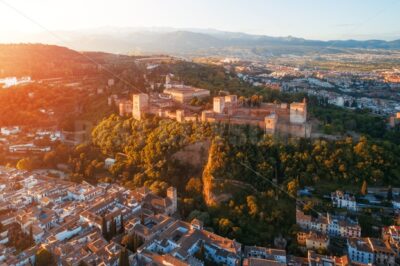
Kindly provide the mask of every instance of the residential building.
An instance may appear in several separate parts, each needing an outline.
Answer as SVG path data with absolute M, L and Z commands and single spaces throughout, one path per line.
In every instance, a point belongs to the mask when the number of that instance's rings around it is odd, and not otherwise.
M 0 167 L 0 181 L 6 175 L 8 182 L 6 183 L 0 196 L 0 207 L 5 206 L 9 213 L 0 216 L 0 222 L 3 229 L 0 233 L 0 246 L 9 242 L 8 232 L 20 228 L 26 235 L 31 234 L 36 243 L 35 248 L 43 247 L 50 251 L 61 265 L 77 265 L 82 261 L 89 265 L 117 266 L 120 252 L 122 248 L 117 239 L 121 232 L 135 233 L 146 241 L 150 241 L 174 224 L 176 220 L 168 216 L 175 213 L 177 209 L 177 190 L 171 186 L 167 191 L 167 198 L 159 197 L 144 187 L 132 191 L 117 185 L 103 183 L 92 185 L 86 182 L 79 184 L 23 171 L 9 169 Z M 35 253 L 28 249 L 18 254 L 14 249 L 6 254 L 0 253 L 0 265 L 25 265 L 35 260 Z M 139 265 L 135 254 L 128 252 L 130 265 Z M 115 231 L 109 240 L 105 240 L 103 230 L 107 230 L 106 235 L 110 233 L 115 222 Z M 16 191 L 10 188 L 14 183 L 19 183 L 22 188 Z
M 161 254 L 170 254 L 182 261 L 188 262 L 193 260 L 195 254 L 201 250 L 203 250 L 203 256 L 217 264 L 232 266 L 236 266 L 240 265 L 241 259 L 241 245 L 235 241 L 217 235 L 204 229 L 202 223 L 196 219 L 189 223 L 178 220 L 164 230 L 155 238 L 143 247 L 139 252 L 139 258 L 142 252 L 149 252 Z
M 13 127 L 1 127 L 0 131 L 1 135 L 8 136 L 17 134 L 21 131 L 20 127 L 15 126 Z
M 308 265 L 311 266 L 349 266 L 350 264 L 347 256 L 338 257 L 332 256 L 318 255 L 320 254 L 315 253 L 315 251 L 308 251 Z
M 391 202 L 393 207 L 394 208 L 398 210 L 400 210 L 400 196 L 395 196 L 392 200 Z
M 349 238 L 347 242 L 348 248 L 348 254 L 350 258 L 351 262 L 368 264 L 394 266 L 396 253 L 392 249 L 389 244 L 379 239 L 371 238 Z
M 400 243 L 400 226 L 397 226 L 393 225 L 391 226 L 383 227 L 382 230 L 382 239 L 386 241 L 390 241 L 388 242 L 394 244 L 396 243 Z
M 361 237 L 361 228 L 357 222 L 347 217 L 336 216 L 330 215 L 328 212 L 327 216 L 320 215 L 316 218 L 309 215 L 305 215 L 301 210 L 297 209 L 296 212 L 296 221 L 298 225 L 302 228 L 306 230 L 310 230 L 331 236 L 350 237 Z
M 312 231 L 301 231 L 297 233 L 297 243 L 300 245 L 304 246 L 309 250 L 328 250 L 330 241 L 329 237 L 327 235 L 319 233 Z
M 337 190 L 336 192 L 332 192 L 331 194 L 331 198 L 333 206 L 339 208 L 345 208 L 352 211 L 356 211 L 357 209 L 357 205 L 356 200 L 354 196 L 348 193 L 345 193 L 341 191 Z
M 133 105 L 132 101 L 126 100 L 124 100 L 119 102 L 119 115 L 125 117 L 123 116 L 128 116 L 132 114 L 133 109 Z
M 278 249 L 274 249 L 262 247 L 252 246 L 245 246 L 244 249 L 244 256 L 247 260 L 248 261 L 248 265 L 257 265 L 254 263 L 264 263 L 262 262 L 269 263 L 274 263 L 277 265 L 286 265 L 287 261 L 287 255 L 285 250 Z

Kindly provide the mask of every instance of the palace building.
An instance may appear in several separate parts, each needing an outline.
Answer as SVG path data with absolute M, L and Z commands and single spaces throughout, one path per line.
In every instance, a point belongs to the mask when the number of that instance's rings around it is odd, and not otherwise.
M 275 134 L 287 136 L 304 137 L 311 137 L 311 125 L 308 121 L 307 112 L 307 103 L 305 98 L 303 102 L 297 102 L 290 104 L 261 103 L 254 107 L 246 106 L 242 103 L 239 103 L 236 95 L 229 95 L 227 96 L 222 96 L 214 97 L 212 110 L 203 111 L 201 118 L 203 122 L 221 122 L 225 123 L 251 125 L 258 126 L 264 130 L 268 134 Z

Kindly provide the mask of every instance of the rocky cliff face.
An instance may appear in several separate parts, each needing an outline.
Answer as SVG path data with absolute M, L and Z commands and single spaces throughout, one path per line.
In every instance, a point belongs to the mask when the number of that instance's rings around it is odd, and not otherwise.
M 186 146 L 181 150 L 173 155 L 172 158 L 183 164 L 193 168 L 191 171 L 194 176 L 201 176 L 203 185 L 203 198 L 207 206 L 217 206 L 222 202 L 226 201 L 232 198 L 236 191 L 241 191 L 244 189 L 249 189 L 256 190 L 250 185 L 233 179 L 229 179 L 229 174 L 226 173 L 227 165 L 227 147 L 222 140 L 217 138 L 212 141 L 200 141 Z
M 212 206 L 216 204 L 216 198 L 213 192 L 214 180 L 210 172 L 210 171 L 214 166 L 212 162 L 213 158 L 210 153 L 211 145 L 211 141 L 207 140 L 208 141 L 200 141 L 186 146 L 181 150 L 173 155 L 172 158 L 179 161 L 181 163 L 193 167 L 192 172 L 197 173 L 197 176 L 202 176 L 203 188 L 203 194 L 204 200 L 208 206 Z
M 203 194 L 204 200 L 207 206 L 213 206 L 217 204 L 216 197 L 216 196 L 213 191 L 213 187 L 214 179 L 211 172 L 212 164 L 211 154 L 209 154 L 209 158 L 204 170 L 202 178 L 203 184 Z
M 226 153 L 224 149 L 225 148 L 223 142 L 219 139 L 215 139 L 212 143 L 209 150 L 208 160 L 203 172 L 202 180 L 203 182 L 203 195 L 205 203 L 209 206 L 217 206 L 220 202 L 225 201 L 231 198 L 233 196 L 229 193 L 225 192 L 230 190 L 223 189 L 226 187 L 227 183 L 224 172 L 226 159 Z
M 203 170 L 204 166 L 207 162 L 209 153 L 210 145 L 211 144 L 209 140 L 205 140 L 207 141 L 199 141 L 192 144 L 186 146 L 181 150 L 173 155 L 172 159 L 180 161 L 180 162 L 202 170 Z

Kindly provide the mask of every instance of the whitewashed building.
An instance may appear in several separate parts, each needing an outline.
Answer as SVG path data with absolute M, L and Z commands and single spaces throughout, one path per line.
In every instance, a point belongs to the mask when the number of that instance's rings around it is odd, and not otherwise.
M 345 193 L 341 191 L 337 190 L 337 191 L 331 193 L 331 198 L 333 206 L 339 208 L 345 208 L 352 211 L 356 211 L 357 209 L 357 205 L 356 200 L 354 196 L 348 193 Z

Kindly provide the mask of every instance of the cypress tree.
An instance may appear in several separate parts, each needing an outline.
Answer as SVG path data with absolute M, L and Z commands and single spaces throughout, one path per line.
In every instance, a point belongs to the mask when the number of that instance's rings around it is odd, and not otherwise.
M 119 233 L 122 234 L 124 233 L 124 225 L 123 216 L 121 213 L 120 218 L 120 228 Z
M 35 241 L 33 235 L 33 228 L 31 224 L 29 232 L 29 241 L 31 244 L 31 245 L 35 244 Z
M 387 199 L 389 202 L 392 201 L 393 197 L 392 187 L 390 186 L 389 186 L 387 194 Z
M 103 237 L 107 240 L 109 240 L 109 235 L 108 231 L 107 224 L 105 217 L 103 215 L 102 220 L 102 233 Z
M 83 260 L 81 260 L 78 265 L 79 266 L 90 266 Z
M 118 265 L 121 266 L 129 266 L 129 261 L 128 250 L 127 252 L 126 247 L 122 247 L 120 254 Z
M 366 195 L 368 193 L 367 182 L 368 181 L 364 180 L 361 188 L 361 193 L 362 195 Z
M 143 243 L 143 242 L 141 238 L 141 237 L 134 233 L 132 237 L 131 248 L 132 246 L 132 252 L 136 252 L 139 246 L 140 247 Z
M 55 265 L 55 260 L 52 253 L 47 250 L 43 248 L 41 248 L 36 254 L 36 258 L 35 265 L 38 266 L 44 266 Z
M 112 219 L 110 229 L 109 235 L 109 239 L 111 239 L 116 236 L 117 232 L 116 223 L 115 219 Z
M 143 224 L 144 226 L 145 221 L 143 211 L 141 214 L 141 224 Z

